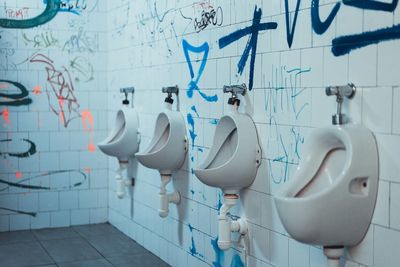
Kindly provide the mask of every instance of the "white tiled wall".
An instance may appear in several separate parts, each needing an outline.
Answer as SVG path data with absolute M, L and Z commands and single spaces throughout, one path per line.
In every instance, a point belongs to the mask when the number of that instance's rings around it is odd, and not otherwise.
M 24 29 L 12 29 L 0 28 L 0 80 L 8 80 L 21 83 L 27 90 L 32 101 L 31 105 L 14 106 L 0 105 L 0 180 L 0 231 L 54 227 L 103 222 L 108 220 L 108 183 L 107 158 L 98 151 L 88 151 L 89 139 L 95 144 L 107 135 L 106 109 L 107 98 L 106 53 L 107 49 L 106 34 L 106 1 L 70 1 L 70 4 L 85 2 L 86 7 L 79 10 L 75 7 L 69 12 L 60 11 L 53 20 L 39 27 Z M 73 115 L 78 116 L 65 127 L 59 116 L 52 111 L 51 105 L 59 112 L 58 101 L 47 78 L 46 66 L 51 71 L 51 66 L 43 63 L 31 63 L 29 59 L 38 54 L 42 54 L 50 58 L 55 69 L 62 72 L 59 82 L 70 82 L 67 72 L 71 74 L 71 84 L 80 107 Z M 8 0 L 0 2 L 0 19 L 10 18 L 20 10 L 25 10 L 24 17 L 19 16 L 15 19 L 30 19 L 43 12 L 46 1 L 16 0 Z M 24 158 L 19 158 L 8 154 L 26 151 L 29 145 L 21 139 L 31 140 L 36 146 L 36 153 Z M 20 93 L 6 82 L 0 82 L 0 93 L 5 95 Z M 85 131 L 82 115 L 85 111 L 89 111 L 93 119 L 93 126 L 86 121 L 89 130 Z M 47 189 L 20 188 L 12 184 L 47 187 Z M 77 182 L 82 182 L 82 174 L 87 177 L 82 184 L 74 186 Z M 0 96 L 0 102 L 10 101 L 7 97 Z M 69 101 L 65 100 L 63 109 L 68 110 Z M 68 91 L 64 90 L 63 96 L 68 98 Z M 79 14 L 70 13 L 77 10 Z M 53 173 L 61 170 L 67 172 Z M 27 216 L 24 212 L 33 213 Z
M 248 40 L 248 35 L 223 49 L 218 48 L 218 39 L 232 32 L 251 25 L 255 6 L 262 8 L 263 16 L 261 22 L 278 22 L 278 29 L 259 33 L 255 66 L 254 88 L 249 94 L 247 110 L 256 122 L 263 150 L 263 160 L 254 184 L 241 193 L 241 206 L 235 209 L 234 214 L 248 217 L 251 229 L 251 248 L 249 252 L 249 266 L 306 267 L 318 267 L 327 265 L 321 248 L 301 244 L 290 238 L 279 220 L 272 198 L 284 182 L 288 180 L 302 156 L 302 147 L 313 128 L 329 125 L 335 109 L 335 99 L 326 97 L 323 87 L 354 82 L 358 87 L 357 96 L 343 108 L 353 122 L 364 124 L 375 133 L 379 148 L 380 176 L 378 199 L 372 225 L 362 244 L 348 250 L 342 264 L 348 267 L 374 266 L 379 267 L 399 267 L 400 225 L 400 142 L 399 41 L 386 41 L 360 48 L 338 58 L 331 53 L 331 41 L 336 37 L 390 27 L 399 22 L 399 7 L 393 12 L 365 10 L 341 4 L 338 14 L 326 32 L 319 36 L 311 27 L 311 1 L 301 1 L 292 47 L 288 47 L 286 36 L 285 1 L 272 0 L 256 1 L 233 0 L 188 1 L 180 0 L 164 1 L 146 0 L 134 1 L 109 1 L 108 12 L 108 124 L 112 125 L 115 112 L 120 106 L 119 87 L 131 85 L 136 86 L 135 105 L 140 117 L 143 149 L 149 141 L 157 114 L 163 109 L 161 86 L 178 84 L 180 88 L 180 109 L 185 116 L 190 112 L 194 118 L 196 138 L 183 169 L 175 174 L 173 187 L 180 191 L 183 198 L 179 207 L 171 207 L 169 218 L 161 219 L 157 215 L 159 177 L 158 172 L 139 166 L 133 168 L 136 184 L 129 196 L 122 200 L 116 199 L 113 178 L 109 182 L 109 221 L 173 266 L 244 266 L 244 256 L 237 247 L 224 253 L 212 246 L 217 234 L 217 207 L 222 195 L 220 191 L 201 184 L 191 172 L 191 168 L 203 159 L 211 143 L 215 125 L 209 123 L 227 112 L 226 98 L 221 89 L 224 84 L 248 83 L 250 60 L 249 58 L 242 76 L 237 76 L 237 65 Z M 195 90 L 193 98 L 188 98 L 186 92 L 190 79 L 189 69 L 183 52 L 182 39 L 197 47 L 207 41 L 210 48 L 207 64 L 198 84 L 207 95 L 218 95 L 219 101 L 211 103 L 203 100 Z M 193 20 L 201 17 L 201 12 L 210 6 L 223 9 L 223 21 L 221 26 L 210 25 L 199 33 L 195 32 Z M 323 21 L 332 10 L 336 0 L 320 1 L 320 15 Z M 190 53 L 193 67 L 196 75 L 203 55 Z M 297 1 L 289 0 L 291 24 Z M 112 177 L 117 166 L 115 161 L 110 161 L 109 176 Z M 192 105 L 196 107 L 198 115 L 191 110 Z M 242 262 L 236 260 L 239 254 Z

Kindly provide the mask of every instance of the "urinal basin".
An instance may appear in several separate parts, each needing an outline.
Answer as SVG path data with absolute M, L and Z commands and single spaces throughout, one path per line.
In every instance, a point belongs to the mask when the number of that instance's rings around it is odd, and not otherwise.
M 309 138 L 303 152 L 304 156 L 290 181 L 283 185 L 282 191 L 274 198 L 277 210 L 283 224 L 289 234 L 298 241 L 309 244 L 328 246 L 352 246 L 358 244 L 366 233 L 371 221 L 376 201 L 379 169 L 378 162 L 378 153 L 374 135 L 366 128 L 359 125 L 346 125 L 344 126 L 336 126 L 315 130 Z
M 195 175 L 204 183 L 210 186 L 221 188 L 225 194 L 237 194 L 240 189 L 250 186 L 254 180 L 261 161 L 261 150 L 258 141 L 257 131 L 255 125 L 250 116 L 245 114 L 235 113 L 235 114 L 223 116 L 217 125 L 212 146 L 204 162 L 194 169 Z
M 118 111 L 116 116 L 115 123 L 114 127 L 108 137 L 104 140 L 97 144 L 101 151 L 107 155 L 117 157 L 121 161 L 127 161 L 129 157 L 134 156 L 138 150 L 140 141 L 140 135 L 138 131 L 139 122 L 138 117 L 136 111 L 132 108 L 124 107 Z
M 180 168 L 184 164 L 187 148 L 187 143 L 185 123 L 183 115 L 179 111 L 166 110 L 158 115 L 154 132 L 153 137 L 148 146 L 143 152 L 136 153 L 136 157 L 140 163 L 149 168 L 155 169 L 159 170 L 161 174 L 171 174 L 171 172 Z

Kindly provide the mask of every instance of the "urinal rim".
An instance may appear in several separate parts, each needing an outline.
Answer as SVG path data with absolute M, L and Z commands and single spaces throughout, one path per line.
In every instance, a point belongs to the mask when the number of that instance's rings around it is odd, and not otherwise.
M 348 130 L 352 128 L 357 125 L 346 126 L 340 125 L 338 126 L 331 126 L 317 129 L 319 135 L 323 135 L 323 132 L 328 131 L 340 140 L 343 145 L 346 152 L 346 159 L 345 164 L 341 172 L 339 177 L 328 187 L 325 188 L 320 191 L 308 196 L 298 197 L 294 197 L 314 179 L 312 178 L 309 179 L 305 186 L 302 187 L 289 195 L 288 193 L 284 194 L 277 194 L 275 197 L 277 200 L 285 202 L 305 202 L 317 199 L 333 190 L 342 185 L 345 174 L 349 172 L 351 165 L 352 160 L 347 160 L 354 157 L 354 149 L 353 145 L 350 141 Z M 324 162 L 328 153 L 337 148 L 333 148 L 324 155 L 323 160 L 319 166 Z M 280 191 L 289 191 L 286 187 Z M 376 148 L 376 141 L 374 137 L 375 145 Z M 314 172 L 313 177 L 317 174 Z M 342 139 L 338 138 L 338 137 L 342 136 Z M 291 186 L 288 183 L 287 187 Z M 379 163 L 377 163 L 378 167 L 379 169 Z M 319 168 L 315 171 L 318 172 Z M 365 127 L 361 125 L 361 127 Z M 346 143 L 348 144 L 346 147 Z M 379 172 L 378 177 L 379 179 Z
M 257 144 L 261 151 L 259 140 L 258 132 L 255 124 L 252 118 L 248 114 L 244 114 L 236 112 L 236 113 L 231 114 L 227 114 L 221 117 L 216 127 L 217 128 L 219 127 L 224 118 L 228 118 L 232 120 L 234 123 L 238 132 L 237 135 L 239 136 L 239 130 L 237 126 L 238 125 L 237 121 L 236 116 L 244 116 L 251 121 L 254 127 L 257 138 L 256 144 Z M 230 164 L 236 155 L 239 147 L 239 137 L 238 138 L 238 142 L 234 152 L 230 158 L 224 163 L 223 164 L 213 168 L 200 168 L 205 164 L 203 163 L 207 161 L 208 155 L 202 163 L 198 165 L 199 166 L 193 170 L 196 171 L 215 171 L 219 169 L 225 168 L 228 164 Z M 215 137 L 216 132 L 214 135 L 213 141 Z M 210 165 L 211 163 L 207 164 Z M 258 168 L 258 166 L 255 167 Z M 253 181 L 254 183 L 254 178 Z
M 150 145 L 153 140 L 157 124 L 159 118 L 164 115 L 166 118 L 168 122 L 168 124 L 171 130 L 171 119 L 169 113 L 172 112 L 176 112 L 180 114 L 182 118 L 181 119 L 183 120 L 183 124 L 185 124 L 184 121 L 184 119 L 182 115 L 179 111 L 174 111 L 166 110 L 161 112 L 157 115 L 157 117 L 153 132 L 153 137 L 150 142 L 150 143 L 142 152 L 138 152 L 136 155 L 140 157 L 141 156 L 151 156 L 158 153 L 164 149 L 166 147 L 170 140 L 171 136 L 171 131 L 169 132 L 168 137 L 165 143 L 157 150 L 150 152 L 148 152 L 152 149 L 157 142 L 155 142 L 155 144 L 151 145 Z M 186 135 L 186 126 L 185 128 L 185 137 Z
M 367 134 L 371 134 L 371 137 L 374 142 L 372 144 L 374 145 L 376 156 L 376 165 L 377 185 L 379 182 L 379 157 L 378 144 L 375 136 L 372 131 L 361 124 L 349 124 L 345 125 L 330 126 L 322 128 L 316 129 L 319 131 L 323 131 L 334 130 L 335 133 L 340 133 L 344 138 L 340 140 L 345 140 L 350 145 L 348 146 L 345 145 L 346 155 L 346 159 L 350 157 L 354 159 L 354 147 L 350 140 L 350 134 L 349 132 L 351 129 L 361 127 L 368 131 Z M 279 201 L 286 202 L 305 202 L 317 199 L 333 190 L 342 185 L 342 180 L 344 175 L 349 172 L 351 165 L 351 161 L 346 160 L 345 165 L 340 174 L 341 177 L 337 179 L 328 187 L 318 192 L 308 196 L 300 197 L 295 197 L 304 187 L 298 190 L 290 196 L 287 194 L 281 194 L 280 192 L 289 190 L 283 187 L 274 198 Z M 312 181 L 311 177 L 307 184 Z M 316 175 L 314 173 L 313 177 Z M 347 148 L 351 148 L 348 150 Z M 338 137 L 337 135 L 334 136 Z
M 115 136 L 118 132 L 115 125 L 107 137 L 102 141 L 97 144 L 98 147 L 105 147 L 114 145 L 118 143 L 122 140 L 123 140 L 128 130 L 127 129 L 128 122 L 127 121 L 127 116 L 125 112 L 132 112 L 134 117 L 135 117 L 136 123 L 136 132 L 138 132 L 139 125 L 139 121 L 137 111 L 133 108 L 122 108 L 117 111 L 115 116 L 115 120 L 117 120 L 119 116 L 119 114 L 122 114 L 123 121 L 124 127 L 123 131 L 118 139 L 114 140 L 110 142 Z

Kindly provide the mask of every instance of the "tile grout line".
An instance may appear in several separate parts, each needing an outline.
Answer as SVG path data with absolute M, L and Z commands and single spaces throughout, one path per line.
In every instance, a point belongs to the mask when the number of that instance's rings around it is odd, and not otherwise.
M 115 267 L 115 265 L 110 262 L 97 248 L 92 245 L 90 241 L 86 237 L 82 235 L 76 230 L 72 227 L 70 228 L 75 232 L 84 240 L 97 252 L 98 252 L 100 256 L 101 254 L 101 257 L 113 266 Z
M 31 232 L 35 239 L 38 243 L 48 256 L 53 262 L 57 267 L 58 265 L 55 260 L 50 254 L 47 250 L 43 245 L 41 242 L 41 241 L 36 235 L 34 232 L 35 230 L 32 231 L 31 229 L 30 232 Z

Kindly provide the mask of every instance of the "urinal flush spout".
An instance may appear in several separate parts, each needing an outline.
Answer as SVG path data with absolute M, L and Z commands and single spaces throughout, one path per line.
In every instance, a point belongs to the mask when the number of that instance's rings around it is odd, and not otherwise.
M 167 97 L 165 98 L 164 102 L 171 104 L 173 104 L 174 101 L 172 97 L 172 94 L 174 94 L 178 95 L 179 93 L 179 88 L 176 84 L 176 86 L 173 86 L 163 87 L 162 90 L 163 93 L 167 93 Z
M 130 92 L 133 96 L 135 89 L 134 87 L 126 87 L 124 88 L 120 88 L 120 92 L 125 94 L 125 98 L 122 102 L 123 105 L 129 105 L 130 103 L 128 99 L 128 95 Z
M 337 112 L 332 117 L 332 124 L 335 125 L 341 125 L 347 123 L 348 121 L 346 117 L 342 112 L 342 104 L 344 100 L 344 98 L 352 99 L 354 96 L 356 92 L 356 88 L 354 84 L 351 83 L 343 86 L 330 86 L 326 87 L 325 91 L 327 96 L 332 96 L 332 95 L 336 96 L 337 108 Z
M 223 92 L 226 93 L 231 93 L 232 95 L 228 100 L 228 104 L 236 106 L 239 106 L 240 104 L 240 100 L 236 97 L 238 97 L 238 94 L 245 95 L 247 90 L 246 84 L 242 84 L 240 85 L 225 85 L 223 88 Z

